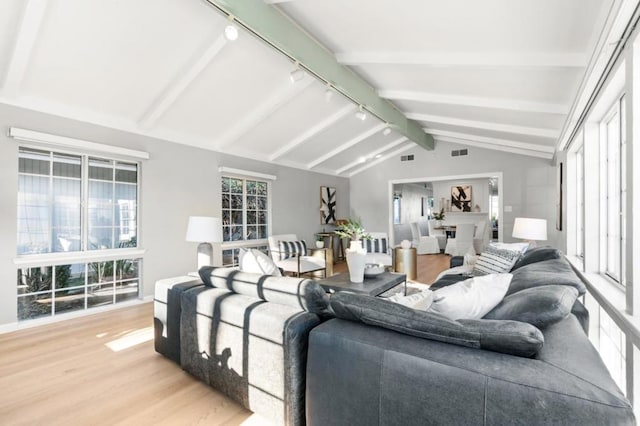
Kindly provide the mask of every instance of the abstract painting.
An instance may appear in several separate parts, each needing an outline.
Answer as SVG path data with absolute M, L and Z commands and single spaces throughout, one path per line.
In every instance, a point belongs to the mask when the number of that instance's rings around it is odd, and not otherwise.
M 459 185 L 451 187 L 451 211 L 471 212 L 472 193 L 472 189 L 471 185 Z
M 336 220 L 336 188 L 321 186 L 321 191 L 320 198 L 321 204 L 320 208 L 321 218 L 321 224 L 324 225 L 329 224 L 333 224 Z

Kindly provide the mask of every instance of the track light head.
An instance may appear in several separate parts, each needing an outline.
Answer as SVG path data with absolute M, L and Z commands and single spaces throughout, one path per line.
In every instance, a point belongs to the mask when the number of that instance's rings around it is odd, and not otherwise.
M 224 34 L 225 38 L 229 41 L 235 41 L 238 37 L 239 34 L 238 27 L 234 24 L 235 18 L 233 15 L 229 15 L 228 18 L 229 22 L 227 26 L 226 26 L 224 30 Z
M 324 94 L 325 100 L 326 102 L 330 102 L 332 100 L 334 93 L 334 91 L 330 84 L 328 83 Z
M 235 41 L 238 37 L 239 34 L 238 29 L 236 25 L 232 23 L 230 23 L 230 24 L 226 26 L 224 30 L 224 34 L 225 38 L 229 41 Z
M 304 70 L 299 67 L 299 63 L 297 61 L 296 63 L 296 69 L 293 70 L 290 74 L 290 80 L 293 84 L 294 83 L 301 80 L 305 77 L 305 73 Z
M 385 127 L 383 131 L 382 130 L 382 134 L 385 136 L 387 136 L 391 133 L 391 129 L 389 125 L 387 123 L 387 127 Z
M 366 120 L 367 116 L 367 114 L 364 110 L 362 106 L 363 105 L 360 105 L 358 110 L 355 114 L 355 117 L 362 121 Z

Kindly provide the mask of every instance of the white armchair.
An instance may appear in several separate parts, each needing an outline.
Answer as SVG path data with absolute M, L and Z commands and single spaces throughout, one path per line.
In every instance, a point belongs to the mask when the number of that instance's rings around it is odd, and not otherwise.
M 284 271 L 292 273 L 296 276 L 318 271 L 323 271 L 326 277 L 326 252 L 324 250 L 325 256 L 320 257 L 316 256 L 310 256 L 309 254 L 316 250 L 308 247 L 307 252 L 301 255 L 297 253 L 289 251 L 284 251 L 280 249 L 280 241 L 293 242 L 300 241 L 295 234 L 283 234 L 281 235 L 273 235 L 268 237 L 269 251 L 272 258 L 275 264 Z
M 436 254 L 440 252 L 440 249 L 438 239 L 434 236 L 422 236 L 418 222 L 414 222 L 410 224 L 413 239 L 412 243 L 415 248 L 418 255 L 425 254 Z

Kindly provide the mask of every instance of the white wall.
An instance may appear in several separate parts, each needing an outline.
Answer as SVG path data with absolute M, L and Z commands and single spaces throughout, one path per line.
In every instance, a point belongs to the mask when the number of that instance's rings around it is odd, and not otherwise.
M 503 172 L 503 201 L 505 206 L 511 206 L 512 212 L 505 211 L 503 220 L 504 241 L 513 241 L 511 237 L 514 218 L 521 216 L 547 219 L 548 237 L 546 244 L 558 246 L 560 241 L 555 228 L 555 171 L 549 160 L 441 142 L 436 142 L 435 151 L 428 151 L 418 147 L 401 153 L 402 155 L 415 154 L 415 162 L 400 162 L 400 155 L 387 160 L 356 175 L 351 178 L 351 209 L 372 229 L 389 229 L 390 202 L 391 196 L 388 189 L 389 180 L 402 179 L 415 179 L 421 181 L 428 181 L 430 177 L 497 172 Z M 450 157 L 451 149 L 469 148 L 469 155 L 461 157 Z
M 196 244 L 185 242 L 186 225 L 189 215 L 207 215 L 220 216 L 220 182 L 219 165 L 270 174 L 278 176 L 272 187 L 272 233 L 296 233 L 301 238 L 312 241 L 314 233 L 320 231 L 320 186 L 337 187 L 337 217 L 349 217 L 349 180 L 255 161 L 123 132 L 9 106 L 0 105 L 0 202 L 0 325 L 16 322 L 16 267 L 13 261 L 16 256 L 17 222 L 18 142 L 6 136 L 7 127 L 12 126 L 150 152 L 150 159 L 141 164 L 140 246 L 145 249 L 142 278 L 142 296 L 152 295 L 154 281 L 162 278 L 180 275 L 195 269 Z

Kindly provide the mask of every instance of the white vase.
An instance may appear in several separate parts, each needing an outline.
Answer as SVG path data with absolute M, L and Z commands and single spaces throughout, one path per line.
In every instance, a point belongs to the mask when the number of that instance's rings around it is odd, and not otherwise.
M 315 242 L 316 248 L 320 249 L 324 248 L 325 242 L 323 241 L 317 241 Z
M 366 256 L 366 249 L 362 245 L 362 241 L 351 241 L 350 246 L 346 251 L 346 256 L 350 277 L 350 281 L 356 283 L 360 283 L 364 281 L 365 260 Z

